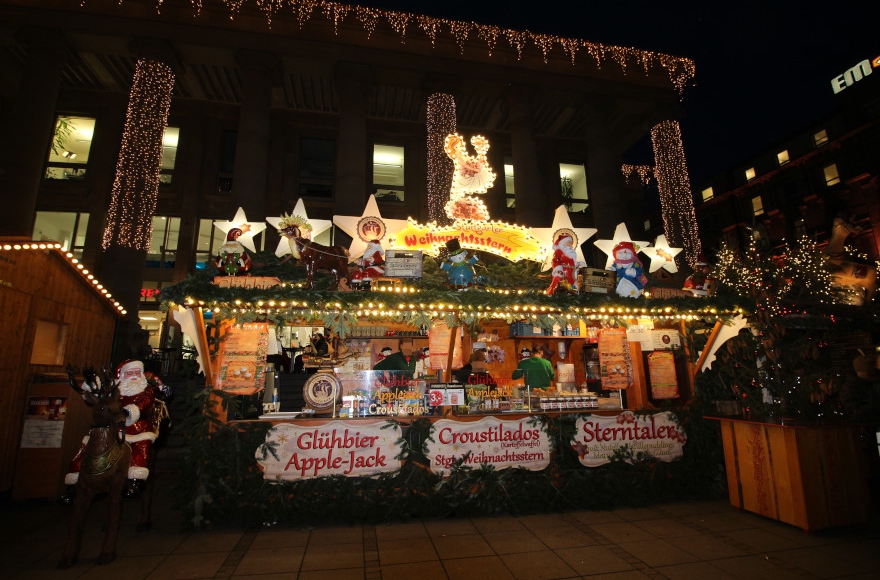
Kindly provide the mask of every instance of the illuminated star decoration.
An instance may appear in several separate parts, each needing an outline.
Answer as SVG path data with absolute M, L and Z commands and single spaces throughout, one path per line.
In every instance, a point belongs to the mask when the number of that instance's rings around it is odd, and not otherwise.
M 317 236 L 331 228 L 332 224 L 332 220 L 314 219 L 308 218 L 303 201 L 300 197 L 290 215 L 297 215 L 304 219 L 312 228 L 310 234 L 312 241 L 316 240 Z M 274 253 L 278 258 L 291 253 L 290 244 L 285 236 L 283 234 Z M 280 230 L 281 215 L 276 217 L 266 217 L 266 221 L 276 229 Z
M 550 228 L 530 228 L 531 235 L 538 240 L 547 251 L 546 257 L 541 270 L 551 269 L 552 264 L 553 252 L 552 248 L 554 244 L 556 235 L 560 230 L 564 229 L 574 232 L 576 238 L 574 241 L 578 262 L 586 263 L 584 255 L 580 245 L 597 232 L 597 228 L 574 228 L 571 222 L 569 214 L 565 206 L 561 204 L 555 211 L 553 223 Z
M 253 253 L 257 251 L 254 245 L 253 238 L 255 235 L 265 230 L 266 224 L 262 222 L 248 222 L 243 208 L 239 207 L 232 221 L 214 221 L 214 226 L 225 234 L 235 228 L 241 229 L 243 233 L 238 239 L 241 244 Z
M 656 239 L 653 247 L 642 248 L 641 251 L 652 260 L 648 273 L 652 273 L 661 268 L 675 274 L 678 270 L 675 260 L 675 256 L 681 252 L 684 248 L 673 248 L 668 245 L 665 235 L 661 234 Z
M 372 237 L 359 234 L 359 223 L 378 222 L 384 231 L 379 235 L 375 236 L 379 241 L 383 249 L 387 249 L 387 239 L 409 225 L 407 220 L 391 219 L 382 218 L 374 195 L 371 195 L 361 216 L 347 216 L 333 215 L 333 223 L 353 238 L 349 248 L 350 260 L 361 257 Z
M 651 244 L 650 242 L 642 241 L 635 241 L 631 240 L 629 233 L 625 224 L 620 222 L 616 227 L 613 239 L 595 240 L 594 245 L 607 255 L 607 259 L 605 269 L 610 270 L 614 261 L 613 250 L 621 241 L 630 241 L 639 249 L 636 251 L 642 251 Z

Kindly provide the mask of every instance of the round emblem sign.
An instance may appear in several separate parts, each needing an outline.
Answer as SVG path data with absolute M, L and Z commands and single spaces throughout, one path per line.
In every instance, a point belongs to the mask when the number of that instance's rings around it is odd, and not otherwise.
M 368 242 L 372 240 L 380 240 L 385 236 L 386 230 L 386 226 L 382 220 L 374 216 L 369 216 L 361 218 L 357 225 L 357 234 L 362 241 Z
M 304 399 L 307 405 L 318 412 L 325 411 L 332 409 L 341 389 L 341 385 L 339 380 L 333 372 L 325 372 L 319 371 L 311 376 L 306 382 L 304 386 L 303 393 Z

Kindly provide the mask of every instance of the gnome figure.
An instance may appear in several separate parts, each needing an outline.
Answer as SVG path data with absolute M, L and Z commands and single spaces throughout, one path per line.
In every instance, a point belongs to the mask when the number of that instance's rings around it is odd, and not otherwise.
M 695 296 L 705 297 L 713 294 L 715 280 L 709 276 L 710 267 L 703 253 L 700 253 L 697 261 L 694 267 L 694 272 L 685 281 L 683 285 L 683 289 L 689 291 Z
M 461 248 L 458 238 L 446 242 L 446 246 L 449 253 L 447 261 L 444 261 L 440 266 L 447 274 L 450 286 L 454 288 L 466 288 L 472 285 L 476 282 L 476 274 L 473 266 L 480 260 L 475 254 L 468 258 L 466 249 Z
M 238 274 L 245 274 L 250 270 L 251 264 L 251 259 L 244 247 L 237 239 L 243 234 L 243 230 L 239 228 L 231 228 L 227 234 L 226 241 L 220 248 L 216 261 L 216 266 L 227 275 L 234 276 Z

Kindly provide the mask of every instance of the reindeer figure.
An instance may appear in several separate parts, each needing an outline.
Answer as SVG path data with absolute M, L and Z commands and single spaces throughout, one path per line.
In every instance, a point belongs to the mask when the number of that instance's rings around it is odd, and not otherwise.
M 307 272 L 306 288 L 313 289 L 315 272 L 319 269 L 329 270 L 335 277 L 335 284 L 331 289 L 338 289 L 346 291 L 348 278 L 348 261 L 349 253 L 347 249 L 341 246 L 328 247 L 314 242 L 303 232 L 311 230 L 311 226 L 300 216 L 296 215 L 283 216 L 279 223 L 279 233 L 288 239 L 291 250 L 291 256 L 300 260 L 305 264 Z M 286 262 L 289 258 L 285 258 L 282 263 Z
M 71 387 L 83 396 L 84 401 L 92 408 L 92 424 L 86 446 L 73 504 L 74 509 L 61 559 L 57 565 L 57 569 L 65 569 L 74 565 L 80 552 L 83 532 L 88 511 L 95 496 L 101 492 L 106 492 L 108 503 L 105 537 L 97 564 L 107 564 L 115 561 L 117 539 L 122 507 L 122 491 L 125 486 L 132 448 L 124 441 L 126 412 L 120 407 L 118 385 L 112 373 L 103 367 L 100 378 L 92 367 L 83 367 L 84 384 L 81 388 L 76 381 L 74 368 L 68 365 L 67 370 Z
M 824 251 L 826 257 L 825 268 L 829 273 L 832 280 L 832 285 L 836 287 L 857 287 L 864 290 L 864 304 L 869 304 L 872 300 L 876 289 L 877 277 L 877 269 L 872 265 L 854 261 L 845 256 L 843 251 L 846 237 L 859 231 L 851 222 L 843 217 L 836 217 L 833 222 L 832 235 Z

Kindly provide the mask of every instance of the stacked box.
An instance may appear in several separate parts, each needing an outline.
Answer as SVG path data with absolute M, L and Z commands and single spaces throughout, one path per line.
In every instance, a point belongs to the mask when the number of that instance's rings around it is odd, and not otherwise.
M 581 269 L 583 281 L 581 287 L 583 292 L 600 293 L 610 293 L 614 292 L 616 281 L 616 272 L 594 268 L 587 267 Z
M 391 278 L 407 278 L 414 279 L 421 278 L 422 274 L 422 251 L 418 250 L 414 251 L 388 250 L 385 254 L 385 276 Z
M 552 331 L 546 331 L 537 326 L 532 325 L 524 322 L 517 322 L 510 325 L 510 337 L 520 337 L 543 336 L 552 336 Z

